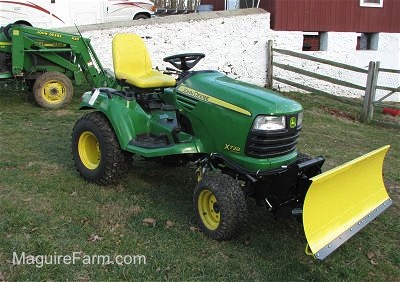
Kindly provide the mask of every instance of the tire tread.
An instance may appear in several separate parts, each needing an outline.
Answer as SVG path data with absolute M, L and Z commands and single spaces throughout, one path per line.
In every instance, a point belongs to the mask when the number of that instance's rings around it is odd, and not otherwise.
M 225 174 L 218 174 L 208 173 L 203 178 L 198 184 L 195 190 L 194 197 L 194 207 L 196 216 L 201 230 L 210 237 L 217 240 L 226 240 L 232 238 L 237 232 L 247 222 L 247 207 L 244 195 L 242 190 L 235 179 Z M 221 218 L 219 226 L 216 230 L 210 230 L 203 224 L 198 211 L 198 196 L 203 189 L 211 190 L 216 197 L 220 207 Z
M 33 84 L 33 88 L 32 91 L 34 95 L 36 101 L 41 107 L 46 108 L 54 109 L 61 108 L 68 104 L 71 100 L 73 95 L 73 86 L 71 80 L 65 75 L 59 72 L 46 72 L 39 76 Z M 51 80 L 55 80 L 59 81 L 64 84 L 66 93 L 65 99 L 59 103 L 55 104 L 50 104 L 45 101 L 42 96 L 41 91 L 42 88 L 46 82 Z
M 130 166 L 131 154 L 121 149 L 117 138 L 112 127 L 107 118 L 103 113 L 96 111 L 87 114 L 78 119 L 74 127 L 72 135 L 71 153 L 75 161 L 75 165 L 81 176 L 90 182 L 99 185 L 108 185 L 119 181 L 127 172 Z M 105 147 L 106 157 L 102 160 L 103 164 L 101 168 L 101 173 L 95 176 L 88 174 L 88 170 L 81 164 L 77 148 L 77 144 L 79 137 L 78 132 L 83 131 L 80 127 L 93 127 L 97 131 L 101 133 L 97 136 L 99 142 L 103 142 Z

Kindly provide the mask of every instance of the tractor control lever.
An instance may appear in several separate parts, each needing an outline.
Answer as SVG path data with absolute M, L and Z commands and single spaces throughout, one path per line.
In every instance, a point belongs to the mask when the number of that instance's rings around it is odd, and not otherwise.
M 176 69 L 168 67 L 166 67 L 166 71 L 162 72 L 165 74 L 172 75 L 170 74 L 177 75 L 181 75 L 182 73 L 182 72 Z
M 166 70 L 169 71 L 177 72 L 179 71 L 175 69 L 170 67 L 166 67 Z

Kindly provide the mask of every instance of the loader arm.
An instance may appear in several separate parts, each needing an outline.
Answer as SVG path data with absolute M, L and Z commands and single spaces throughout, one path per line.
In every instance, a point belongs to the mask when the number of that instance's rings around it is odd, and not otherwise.
M 116 87 L 116 82 L 113 76 L 104 69 L 93 48 L 90 43 L 90 40 L 79 35 L 43 29 L 21 25 L 14 25 L 11 32 L 12 42 L 11 50 L 12 56 L 12 71 L 14 75 L 20 75 L 25 68 L 27 56 L 24 55 L 28 53 L 35 56 L 39 56 L 53 63 L 55 68 L 61 69 L 65 73 L 71 72 L 77 85 L 84 83 L 84 77 L 96 87 Z M 40 70 L 39 66 L 32 65 L 30 72 L 34 72 Z M 72 54 L 71 60 L 65 58 L 64 54 Z

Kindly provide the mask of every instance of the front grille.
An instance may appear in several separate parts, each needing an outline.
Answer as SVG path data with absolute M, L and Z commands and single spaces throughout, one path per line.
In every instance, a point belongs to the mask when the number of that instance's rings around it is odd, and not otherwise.
M 297 141 L 300 134 L 301 127 L 294 128 L 296 129 L 285 130 L 277 132 L 268 132 L 257 130 L 251 130 L 247 139 L 245 153 L 248 156 L 256 158 L 264 158 L 277 157 L 285 155 L 293 152 L 296 148 Z

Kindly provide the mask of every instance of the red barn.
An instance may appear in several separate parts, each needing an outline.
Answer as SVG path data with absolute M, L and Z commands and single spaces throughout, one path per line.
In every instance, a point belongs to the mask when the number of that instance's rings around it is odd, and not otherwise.
M 271 13 L 271 28 L 278 31 L 296 31 L 325 32 L 329 31 L 342 32 L 376 33 L 377 32 L 400 33 L 400 0 L 260 0 L 259 7 L 264 9 Z M 215 10 L 224 10 L 226 4 L 230 0 L 201 0 L 201 4 L 212 4 Z M 259 0 L 242 0 L 238 2 L 241 8 L 251 7 L 254 1 L 256 4 Z

